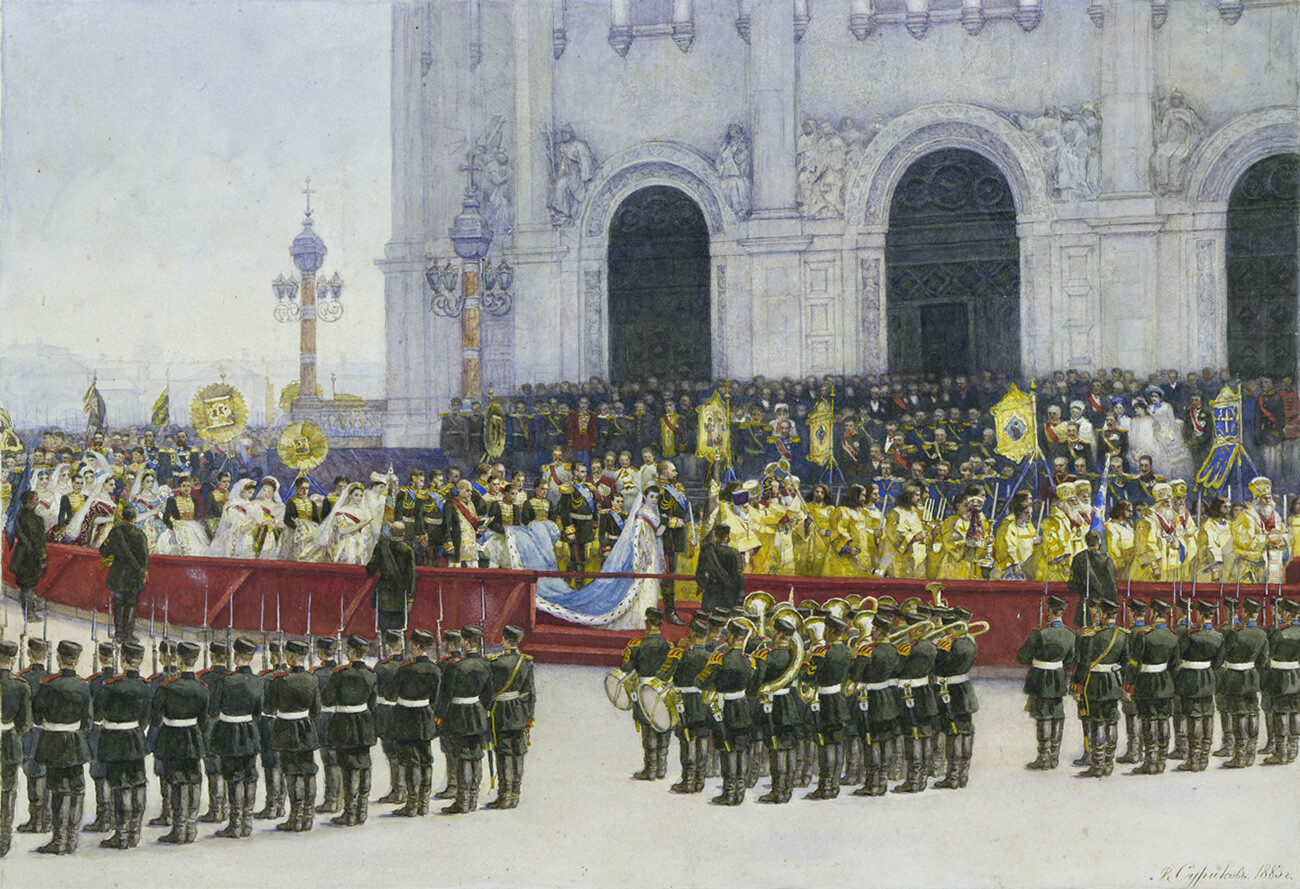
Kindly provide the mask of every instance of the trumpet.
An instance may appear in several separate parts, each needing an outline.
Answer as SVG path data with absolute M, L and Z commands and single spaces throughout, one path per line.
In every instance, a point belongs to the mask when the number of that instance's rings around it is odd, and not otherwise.
M 954 640 L 963 636 L 977 636 L 986 633 L 990 628 L 990 624 L 986 621 L 976 621 L 969 624 L 965 621 L 957 621 L 950 624 L 939 626 L 927 632 L 923 638 L 932 641 L 945 639 Z
M 919 633 L 921 638 L 924 638 L 936 628 L 932 621 L 923 621 L 919 623 L 903 627 L 886 637 L 885 641 L 892 644 L 905 639 L 913 633 Z

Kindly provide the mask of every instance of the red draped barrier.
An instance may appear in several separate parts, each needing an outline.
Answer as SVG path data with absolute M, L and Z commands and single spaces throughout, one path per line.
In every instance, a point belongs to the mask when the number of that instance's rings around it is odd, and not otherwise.
M 147 630 L 151 617 L 159 633 L 165 620 L 172 626 L 241 630 L 323 635 L 355 633 L 374 636 L 375 614 L 371 602 L 375 581 L 360 566 L 154 555 L 138 610 L 137 632 Z M 537 578 L 553 572 L 476 569 L 420 568 L 409 625 L 438 631 L 471 623 L 482 624 L 489 641 L 499 641 L 502 628 L 512 623 L 534 632 L 534 642 L 557 644 L 548 659 L 565 661 L 567 649 L 603 652 L 614 658 L 630 634 L 580 628 L 549 618 L 537 622 L 534 597 Z M 965 606 L 992 626 L 979 640 L 981 665 L 1013 665 L 1015 651 L 1038 622 L 1044 587 L 1041 583 L 945 580 L 943 596 L 946 603 Z M 109 614 L 111 598 L 105 587 L 106 571 L 96 550 L 51 544 L 47 572 L 36 592 L 59 605 Z M 914 596 L 931 602 L 925 580 L 795 577 L 747 575 L 748 591 L 764 590 L 780 601 L 824 600 L 851 595 L 890 596 L 899 601 Z M 1268 600 L 1282 593 L 1294 598 L 1300 578 L 1300 559 L 1288 566 L 1286 586 L 1268 588 Z M 1174 588 L 1167 584 L 1132 584 L 1131 596 L 1173 598 Z M 1237 591 L 1231 584 L 1226 588 L 1198 586 L 1194 598 L 1211 600 Z M 1264 586 L 1241 586 L 1240 595 L 1265 597 Z M 1053 583 L 1050 592 L 1070 598 L 1065 583 Z M 1177 596 L 1192 599 L 1191 584 L 1185 584 Z M 680 610 L 686 618 L 693 604 L 682 600 Z M 681 632 L 673 627 L 668 633 L 675 639 Z M 6 566 L 4 580 L 14 584 Z

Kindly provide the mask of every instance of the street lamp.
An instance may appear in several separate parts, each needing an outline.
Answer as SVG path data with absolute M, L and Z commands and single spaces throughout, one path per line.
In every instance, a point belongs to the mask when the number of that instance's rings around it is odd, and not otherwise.
M 503 316 L 510 311 L 513 301 L 512 289 L 514 269 L 502 259 L 495 267 L 486 257 L 494 234 L 480 211 L 475 174 L 478 170 L 474 153 L 467 154 L 468 164 L 460 169 L 468 173 L 469 181 L 460 213 L 449 230 L 449 237 L 461 265 L 458 271 L 449 258 L 440 266 L 436 259 L 426 271 L 425 278 L 433 294 L 429 308 L 435 315 L 461 318 L 462 350 L 461 392 L 464 396 L 475 397 L 481 395 L 481 312 L 485 311 L 494 316 Z
M 282 274 L 271 282 L 276 301 L 273 317 L 282 322 L 300 321 L 300 358 L 299 399 L 315 400 L 318 389 L 316 369 L 316 321 L 334 322 L 344 313 L 341 297 L 344 282 L 336 270 L 332 277 L 317 283 L 316 277 L 327 252 L 324 241 L 313 231 L 309 196 L 314 192 L 308 177 L 303 193 L 307 196 L 303 231 L 294 239 L 289 252 L 302 277 L 300 281 L 292 275 L 286 277 Z

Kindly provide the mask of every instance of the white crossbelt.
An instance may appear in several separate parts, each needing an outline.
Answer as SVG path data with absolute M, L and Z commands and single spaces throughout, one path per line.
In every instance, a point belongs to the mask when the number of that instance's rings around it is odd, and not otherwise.
M 1144 663 L 1139 666 L 1139 673 L 1162 673 L 1166 671 L 1167 667 L 1167 663 L 1151 664 Z
M 1255 666 L 1255 662 L 1236 662 L 1232 663 L 1225 663 L 1224 666 L 1226 669 L 1243 672 L 1253 669 Z
M 102 731 L 127 731 L 139 729 L 141 725 L 139 721 L 127 722 L 114 722 L 105 720 L 101 725 Z
M 721 693 L 720 697 L 724 701 L 730 701 L 742 699 L 746 697 L 746 692 L 742 690 L 742 691 L 729 692 Z
M 1277 670 L 1295 670 L 1300 669 L 1300 661 L 1282 661 L 1270 660 L 1270 668 Z
M 429 701 L 425 699 L 416 700 L 400 698 L 395 702 L 396 706 L 414 709 L 429 707 Z
M 892 679 L 884 681 L 863 684 L 862 688 L 867 691 L 882 691 L 897 685 L 897 680 Z
M 842 683 L 828 686 L 819 686 L 817 690 L 819 695 L 830 695 L 838 693 L 842 690 Z
M 353 705 L 335 705 L 334 712 L 337 714 L 359 714 L 368 712 L 368 705 L 364 704 L 357 704 Z
M 1041 670 L 1055 670 L 1062 669 L 1064 662 L 1062 661 L 1041 661 L 1036 659 L 1032 661 L 1032 667 Z
M 1180 665 L 1181 669 L 1192 670 L 1203 670 L 1211 668 L 1211 662 L 1187 661 L 1182 661 Z
M 472 705 L 480 702 L 480 698 L 476 696 L 467 696 L 463 697 L 453 697 L 451 701 L 452 705 Z
M 961 674 L 950 677 L 940 677 L 940 680 L 946 682 L 947 685 L 959 684 L 964 683 L 969 681 L 969 674 Z
M 81 728 L 81 722 L 74 723 L 46 723 L 41 727 L 44 731 L 51 732 L 78 732 Z
M 929 676 L 910 679 L 901 678 L 897 680 L 899 686 L 905 689 L 913 689 L 929 685 Z
M 180 719 L 175 719 L 164 717 L 161 723 L 165 726 L 177 728 L 185 728 L 197 726 L 198 718 Z
M 699 694 L 702 692 L 698 687 L 688 686 L 686 687 L 677 687 L 680 694 Z
M 499 702 L 504 701 L 511 701 L 519 699 L 525 695 L 520 691 L 508 691 L 500 694 L 496 696 L 495 700 Z
M 1094 673 L 1104 673 L 1117 671 L 1121 669 L 1121 665 L 1117 663 L 1113 664 L 1097 665 L 1090 668 L 1090 671 Z
M 276 715 L 279 719 L 291 721 L 305 719 L 310 715 L 309 711 L 279 711 Z
M 222 713 L 218 715 L 219 721 L 230 724 L 236 724 L 251 723 L 253 720 L 252 714 L 236 715 Z
M 786 695 L 790 692 L 790 687 L 786 686 L 772 692 L 771 697 Z

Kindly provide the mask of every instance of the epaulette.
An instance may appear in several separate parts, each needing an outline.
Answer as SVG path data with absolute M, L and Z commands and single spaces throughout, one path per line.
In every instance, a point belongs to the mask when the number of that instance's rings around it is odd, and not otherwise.
M 59 678 L 61 674 L 59 673 L 51 673 L 42 679 L 40 683 L 44 684 L 49 682 L 56 678 Z
M 1090 637 L 1096 633 L 1096 628 L 1090 627 L 1086 627 L 1079 630 L 1081 636 Z
M 625 651 L 629 651 L 639 646 L 642 641 L 642 637 L 634 637 L 629 641 Z
M 162 681 L 160 684 L 160 687 L 170 684 L 180 678 L 180 674 L 178 674 Z
M 109 679 L 105 683 L 105 685 L 112 684 L 122 679 L 127 678 L 124 674 L 120 674 Z
M 336 667 L 332 672 L 335 673 L 342 671 L 350 667 L 350 663 L 346 664 L 342 664 Z
M 534 659 L 529 655 L 520 652 L 519 655 L 522 660 L 525 660 L 530 662 Z
M 828 651 L 829 647 L 827 643 L 822 642 L 815 646 L 810 653 L 810 656 L 823 655 Z
M 89 681 L 100 678 L 103 675 L 104 671 L 100 671 L 92 674 L 86 678 L 86 681 Z
M 487 661 L 494 661 L 502 656 L 506 652 L 498 652 L 487 655 Z
M 412 659 L 406 660 L 401 663 L 401 666 L 404 666 L 413 664 L 417 661 L 413 658 Z
M 724 654 L 730 649 L 717 648 L 711 655 L 707 663 L 710 664 L 721 664 Z

